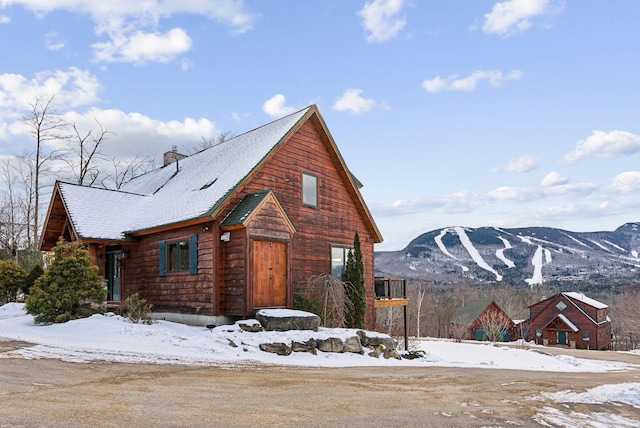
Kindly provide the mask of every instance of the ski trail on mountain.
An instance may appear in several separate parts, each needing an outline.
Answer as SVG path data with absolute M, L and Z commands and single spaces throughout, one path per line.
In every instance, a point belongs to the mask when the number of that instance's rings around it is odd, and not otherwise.
M 513 248 L 509 241 L 505 238 L 498 236 L 498 240 L 499 238 L 503 243 L 505 248 L 496 250 L 496 257 L 504 262 L 507 267 L 509 268 L 513 268 L 515 267 L 515 263 L 511 260 L 506 258 L 507 257 L 503 254 L 505 250 Z
M 463 227 L 458 226 L 453 228 L 458 235 L 460 240 L 460 241 L 471 257 L 472 259 L 479 267 L 488 271 L 495 275 L 497 281 L 502 281 L 502 276 L 485 261 L 475 247 L 466 233 Z

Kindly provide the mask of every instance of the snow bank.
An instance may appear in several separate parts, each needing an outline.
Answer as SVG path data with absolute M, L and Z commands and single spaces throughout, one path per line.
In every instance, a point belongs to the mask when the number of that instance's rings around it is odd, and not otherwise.
M 529 351 L 484 343 L 457 343 L 445 340 L 421 340 L 412 342 L 411 348 L 423 350 L 426 356 L 412 360 L 400 360 L 377 358 L 351 353 L 326 353 L 319 351 L 315 354 L 298 352 L 285 357 L 259 350 L 260 343 L 285 342 L 304 342 L 311 338 L 322 339 L 333 337 L 345 339 L 356 335 L 356 330 L 344 329 L 321 329 L 317 332 L 307 331 L 267 332 L 252 333 L 242 330 L 238 324 L 253 324 L 256 320 L 245 320 L 235 324 L 210 329 L 162 321 L 150 325 L 133 323 L 115 314 L 95 315 L 89 318 L 45 326 L 34 324 L 33 317 L 25 313 L 24 304 L 11 303 L 0 307 L 0 338 L 30 342 L 36 345 L 0 354 L 0 359 L 20 356 L 27 358 L 54 358 L 75 362 L 108 361 L 119 362 L 194 365 L 221 365 L 268 364 L 319 367 L 391 366 L 442 366 L 573 372 L 601 372 L 626 369 L 627 365 L 621 363 L 551 356 Z

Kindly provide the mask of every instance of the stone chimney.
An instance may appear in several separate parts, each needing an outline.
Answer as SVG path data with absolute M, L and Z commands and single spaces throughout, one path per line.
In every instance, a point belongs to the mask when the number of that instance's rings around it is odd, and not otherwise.
M 188 155 L 181 154 L 177 152 L 177 146 L 173 144 L 172 149 L 172 150 L 164 153 L 164 159 L 163 166 L 166 166 L 179 160 L 186 158 Z

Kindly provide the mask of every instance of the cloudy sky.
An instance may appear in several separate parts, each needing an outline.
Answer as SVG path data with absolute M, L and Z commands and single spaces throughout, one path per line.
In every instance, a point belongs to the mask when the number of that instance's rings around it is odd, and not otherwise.
M 558 227 L 576 231 L 612 230 L 626 222 L 640 221 L 640 71 L 640 2 L 633 0 L 610 2 L 567 0 L 456 1 L 374 0 L 363 1 L 151 0 L 141 2 L 126 0 L 0 0 L 0 157 L 20 153 L 27 141 L 19 119 L 34 96 L 56 96 L 57 109 L 80 127 L 89 130 L 98 121 L 112 133 L 104 151 L 122 158 L 151 153 L 160 155 L 175 143 L 183 152 L 203 138 L 222 132 L 241 133 L 313 103 L 317 104 L 351 171 L 364 183 L 363 194 L 386 240 L 378 250 L 400 249 L 420 233 L 447 226 Z

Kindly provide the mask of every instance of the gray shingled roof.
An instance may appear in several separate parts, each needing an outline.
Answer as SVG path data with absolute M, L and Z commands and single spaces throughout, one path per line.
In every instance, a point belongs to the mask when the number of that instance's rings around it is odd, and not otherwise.
M 59 183 L 59 188 L 76 231 L 82 238 L 108 239 L 119 240 L 124 239 L 127 233 L 185 221 L 211 215 L 237 187 L 298 123 L 312 107 L 304 109 L 181 160 L 138 177 L 122 187 L 120 191 L 110 191 L 98 188 Z
M 475 321 L 482 313 L 492 302 L 492 300 L 468 300 L 464 306 L 454 317 L 452 321 L 458 323 L 471 323 Z

